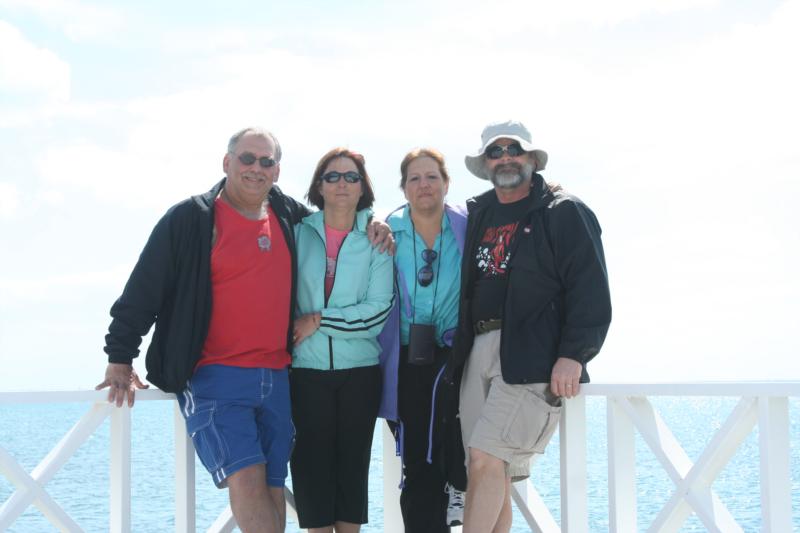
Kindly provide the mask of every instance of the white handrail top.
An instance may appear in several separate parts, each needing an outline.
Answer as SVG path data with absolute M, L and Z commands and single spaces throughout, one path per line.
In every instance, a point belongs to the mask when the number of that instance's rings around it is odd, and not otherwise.
M 730 382 L 688 382 L 640 383 L 594 383 L 582 384 L 580 392 L 588 396 L 716 396 L 787 397 L 800 397 L 800 381 L 732 381 Z
M 800 381 L 744 381 L 740 382 L 622 383 L 590 383 L 581 385 L 581 393 L 588 396 L 705 396 L 800 397 Z M 108 400 L 108 389 L 103 390 L 51 391 L 16 391 L 0 392 L 0 404 L 58 403 L 77 402 L 100 402 Z M 175 395 L 155 388 L 136 390 L 135 401 L 173 400 Z
M 23 403 L 56 403 L 79 402 L 100 402 L 107 401 L 108 395 L 108 389 L 98 390 L 58 391 L 24 391 L 0 392 L 0 404 Z M 175 400 L 174 394 L 165 392 L 155 388 L 137 390 L 135 394 L 135 401 Z

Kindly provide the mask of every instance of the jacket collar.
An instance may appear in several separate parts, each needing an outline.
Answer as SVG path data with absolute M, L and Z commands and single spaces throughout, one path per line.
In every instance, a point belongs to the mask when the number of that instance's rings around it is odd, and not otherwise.
M 215 200 L 219 195 L 225 183 L 225 178 L 224 178 L 218 182 L 207 192 L 201 195 L 193 196 L 195 203 L 199 205 L 202 209 L 207 210 L 213 206 Z
M 410 216 L 410 208 L 408 202 L 396 208 L 386 217 L 385 221 L 392 226 L 394 232 L 401 231 L 412 232 L 412 226 Z M 467 214 L 463 206 L 454 206 L 444 203 L 444 215 L 446 216 L 448 223 L 452 226 L 454 222 L 454 218 L 465 218 Z M 446 226 L 443 220 L 443 228 Z
M 316 230 L 320 235 L 324 235 L 325 231 L 324 222 L 324 215 L 323 211 L 318 211 L 304 218 L 301 223 L 309 226 Z M 356 212 L 355 223 L 352 231 L 360 233 L 366 233 L 367 225 L 372 214 L 372 210 L 367 208 Z
M 389 224 L 393 227 L 393 232 L 408 232 L 409 234 L 413 233 L 413 224 L 410 211 L 410 206 L 408 203 L 394 210 L 387 218 L 387 223 L 391 218 L 394 224 Z M 443 216 L 441 225 L 443 230 L 449 222 L 449 217 Z M 447 213 L 447 205 L 445 205 L 445 216 Z M 447 217 L 447 222 L 444 221 Z

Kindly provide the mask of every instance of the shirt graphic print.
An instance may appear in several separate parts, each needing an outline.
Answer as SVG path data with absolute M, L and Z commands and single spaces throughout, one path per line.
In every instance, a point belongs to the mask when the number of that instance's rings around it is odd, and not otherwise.
M 519 222 L 515 222 L 495 227 L 487 227 L 477 249 L 476 260 L 480 278 L 488 278 L 506 275 L 511 253 L 511 244 Z

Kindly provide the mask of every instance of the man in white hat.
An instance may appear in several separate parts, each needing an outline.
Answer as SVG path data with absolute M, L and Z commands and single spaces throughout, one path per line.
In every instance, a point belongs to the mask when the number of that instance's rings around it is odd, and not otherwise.
M 449 366 L 456 380 L 461 376 L 460 415 L 468 466 L 468 485 L 464 522 L 464 532 L 509 531 L 512 523 L 510 491 L 512 482 L 528 478 L 531 456 L 542 452 L 557 427 L 563 400 L 579 394 L 579 383 L 588 381 L 586 363 L 600 351 L 611 320 L 609 288 L 599 225 L 593 212 L 577 198 L 544 181 L 539 172 L 546 168 L 547 153 L 533 147 L 530 133 L 521 122 L 509 121 L 487 125 L 482 134 L 482 145 L 476 154 L 465 158 L 467 168 L 477 177 L 491 181 L 495 188 L 467 201 L 468 223 L 463 260 L 459 326 Z

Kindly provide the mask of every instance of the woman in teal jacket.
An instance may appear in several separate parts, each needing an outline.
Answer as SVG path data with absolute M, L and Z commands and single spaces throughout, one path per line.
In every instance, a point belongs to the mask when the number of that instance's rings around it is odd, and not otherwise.
M 300 527 L 315 531 L 358 531 L 367 520 L 368 473 L 372 439 L 381 396 L 380 347 L 376 339 L 393 305 L 393 263 L 390 256 L 375 249 L 367 238 L 366 229 L 374 196 L 362 156 L 344 148 L 335 148 L 323 156 L 314 173 L 306 198 L 321 210 L 307 217 L 294 228 L 298 256 L 297 309 L 291 379 L 292 412 L 296 431 L 296 443 L 291 462 L 292 480 Z
M 397 247 L 395 255 L 397 304 L 379 338 L 383 351 L 384 390 L 381 416 L 390 421 L 401 453 L 404 476 L 400 501 L 405 531 L 411 533 L 448 533 L 451 525 L 461 525 L 466 485 L 463 446 L 460 441 L 460 428 L 456 415 L 458 402 L 457 387 L 441 382 L 457 325 L 461 265 L 466 224 L 466 210 L 444 203 L 450 181 L 443 154 L 432 148 L 417 148 L 406 154 L 400 166 L 401 178 L 400 184 L 408 203 L 390 214 L 387 220 L 394 234 Z

